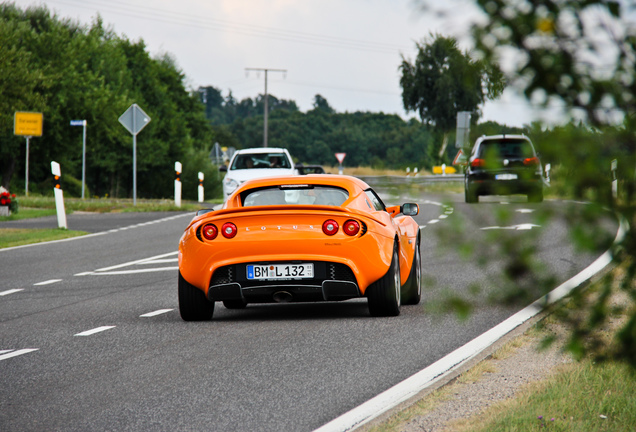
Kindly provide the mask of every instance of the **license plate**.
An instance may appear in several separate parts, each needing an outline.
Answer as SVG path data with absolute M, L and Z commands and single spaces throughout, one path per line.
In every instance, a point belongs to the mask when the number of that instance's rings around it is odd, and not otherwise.
M 495 176 L 496 181 L 497 180 L 515 180 L 518 178 L 517 174 L 499 174 Z
M 279 264 L 257 265 L 247 265 L 247 279 L 250 280 L 295 279 L 313 278 L 314 272 L 313 263 L 305 263 L 303 264 Z

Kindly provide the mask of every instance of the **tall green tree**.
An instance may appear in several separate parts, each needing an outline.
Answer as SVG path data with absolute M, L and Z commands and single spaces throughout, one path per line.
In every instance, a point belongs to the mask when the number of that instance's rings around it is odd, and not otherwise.
M 435 128 L 444 135 L 444 143 L 447 143 L 447 134 L 455 128 L 457 113 L 461 111 L 472 112 L 475 122 L 479 116 L 479 106 L 487 100 L 496 98 L 503 92 L 504 84 L 503 74 L 496 64 L 472 59 L 469 53 L 460 51 L 456 38 L 431 35 L 428 39 L 416 44 L 417 54 L 414 62 L 403 57 L 399 68 L 401 72 L 400 84 L 402 88 L 403 105 L 406 110 L 417 112 L 422 122 Z

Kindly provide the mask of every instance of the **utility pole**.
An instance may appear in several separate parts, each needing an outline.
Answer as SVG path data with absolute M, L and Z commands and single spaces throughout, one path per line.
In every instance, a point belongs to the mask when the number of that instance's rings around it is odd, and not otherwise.
M 245 68 L 246 72 L 251 71 L 264 72 L 265 80 L 264 108 L 264 126 L 263 143 L 263 147 L 268 147 L 268 97 L 267 82 L 268 72 L 279 72 L 286 73 L 288 70 L 280 69 L 253 68 Z

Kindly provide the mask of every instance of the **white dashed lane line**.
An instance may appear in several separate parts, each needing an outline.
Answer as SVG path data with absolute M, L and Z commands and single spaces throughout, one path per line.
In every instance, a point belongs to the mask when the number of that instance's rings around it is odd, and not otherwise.
M 102 326 L 96 328 L 79 333 L 78 333 L 73 336 L 87 336 L 94 335 L 94 334 L 102 332 L 115 328 L 117 326 Z
M 61 279 L 50 279 L 52 280 L 42 281 L 44 282 L 35 283 L 34 286 L 40 286 L 47 285 L 60 282 L 63 280 Z
M 36 351 L 38 351 L 38 348 L 28 348 L 30 349 L 10 350 L 0 350 L 0 361 L 8 359 L 14 357 L 22 355 Z
M 9 290 L 0 292 L 0 296 L 3 296 L 13 294 L 19 292 L 24 291 L 24 289 L 13 289 Z
M 140 315 L 140 317 L 144 317 L 144 318 L 148 317 L 152 317 L 167 313 L 174 310 L 175 309 L 162 309 L 155 311 Z

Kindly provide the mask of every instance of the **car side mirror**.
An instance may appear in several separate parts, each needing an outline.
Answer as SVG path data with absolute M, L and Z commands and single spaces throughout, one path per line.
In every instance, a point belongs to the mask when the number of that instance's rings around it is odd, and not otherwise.
M 225 165 L 220 165 L 219 167 L 219 171 L 222 172 L 227 172 L 228 170 L 227 166 Z
M 401 213 L 405 215 L 406 216 L 414 216 L 418 214 L 419 212 L 419 208 L 418 204 L 414 203 L 406 203 L 401 206 Z

